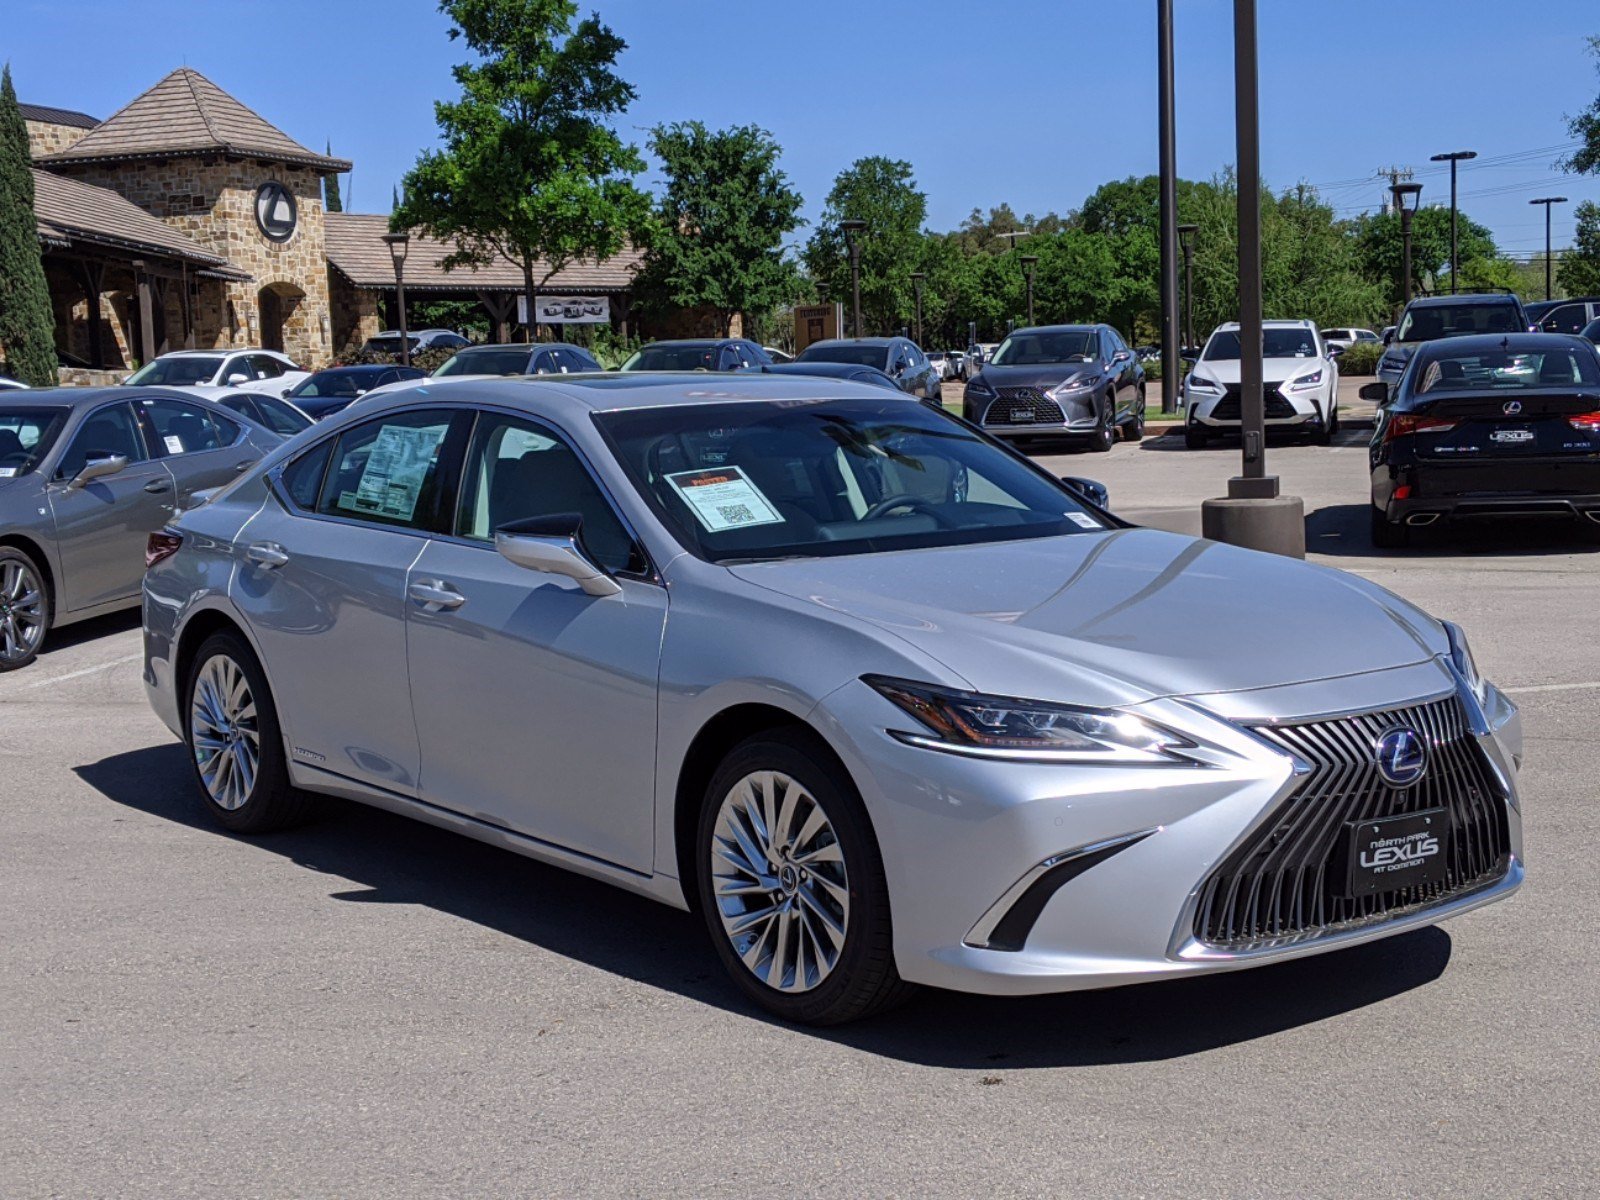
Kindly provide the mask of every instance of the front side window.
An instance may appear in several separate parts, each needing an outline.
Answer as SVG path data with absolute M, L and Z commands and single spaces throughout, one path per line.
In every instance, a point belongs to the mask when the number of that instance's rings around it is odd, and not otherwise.
M 153 430 L 158 453 L 167 457 L 218 449 L 232 443 L 239 436 L 240 426 L 214 415 L 194 404 L 168 399 L 154 399 L 140 402 Z
M 26 474 L 35 469 L 52 447 L 67 419 L 68 410 L 61 408 L 0 408 L 0 479 L 7 479 Z
M 1395 338 L 1402 343 L 1431 341 L 1443 337 L 1487 333 L 1512 333 L 1526 331 L 1513 304 L 1442 304 L 1408 308 L 1402 316 Z
M 837 555 L 1075 534 L 1107 527 L 1061 485 L 942 412 L 887 397 L 883 399 L 689 405 L 611 412 L 596 418 L 637 489 L 688 550 L 712 562 Z
M 250 362 L 257 379 L 269 379 L 281 377 L 285 372 L 285 367 L 280 361 L 268 355 L 251 355 Z
M 139 425 L 132 408 L 127 404 L 119 403 L 96 411 L 88 417 L 75 436 L 63 459 L 60 470 L 62 477 L 70 479 L 76 476 L 91 458 L 119 455 L 126 457 L 130 463 L 146 461 L 148 457 Z
M 201 356 L 187 355 L 181 357 L 161 358 L 148 363 L 128 378 L 127 383 L 133 385 L 189 386 L 209 383 L 222 365 L 222 356 Z
M 1587 306 L 1581 303 L 1573 303 L 1558 306 L 1546 315 L 1539 323 L 1541 331 L 1573 334 L 1577 334 L 1587 323 Z
M 446 410 L 422 410 L 373 420 L 349 429 L 340 436 L 316 509 L 326 515 L 358 518 L 380 524 L 427 529 L 435 526 L 446 438 L 454 416 Z

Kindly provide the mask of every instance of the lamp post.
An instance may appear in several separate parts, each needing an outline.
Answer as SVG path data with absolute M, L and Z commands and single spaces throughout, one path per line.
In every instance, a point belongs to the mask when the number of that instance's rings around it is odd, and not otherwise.
M 860 252 L 859 235 L 866 229 L 866 221 L 858 219 L 845 219 L 839 223 L 846 240 L 852 281 L 852 336 L 858 338 L 862 336 L 860 288 Z
M 1430 161 L 1438 162 L 1448 161 L 1450 165 L 1451 224 L 1450 277 L 1450 290 L 1453 296 L 1457 291 L 1457 265 L 1458 249 L 1457 228 L 1458 220 L 1457 197 L 1457 169 L 1459 161 L 1470 160 L 1477 156 L 1475 151 L 1459 151 L 1432 155 Z
M 1034 276 L 1036 264 L 1039 260 L 1037 255 L 1022 255 L 1020 260 L 1025 280 L 1027 321 L 1031 327 L 1035 322 L 1034 307 Z
M 1403 251 L 1402 260 L 1402 288 L 1403 302 L 1408 305 L 1412 298 L 1412 260 L 1411 253 L 1412 231 L 1412 220 L 1418 205 L 1422 185 L 1414 182 L 1394 182 L 1391 187 L 1395 208 L 1400 213 Z
M 1182 317 L 1184 348 L 1189 349 L 1195 348 L 1195 339 L 1193 321 L 1193 303 L 1192 258 L 1194 246 L 1194 238 L 1199 228 L 1198 224 L 1186 223 L 1177 226 L 1183 260 L 1183 294 Z
M 405 232 L 393 232 L 382 235 L 382 240 L 389 246 L 395 274 L 402 366 L 410 366 L 410 353 L 403 278 L 403 268 L 409 247 L 410 235 Z
M 1162 413 L 1175 413 L 1178 406 L 1177 381 L 1180 377 L 1178 313 L 1178 252 L 1174 91 L 1173 0 L 1157 0 L 1158 33 L 1159 257 L 1160 338 L 1162 377 Z
M 923 346 L 923 290 L 926 273 L 921 271 L 911 272 L 910 277 L 913 282 L 915 295 L 915 340 L 918 346 Z
M 1545 300 L 1549 301 L 1552 297 L 1551 206 L 1556 203 L 1567 203 L 1567 197 L 1555 196 L 1531 200 L 1530 204 L 1545 206 Z

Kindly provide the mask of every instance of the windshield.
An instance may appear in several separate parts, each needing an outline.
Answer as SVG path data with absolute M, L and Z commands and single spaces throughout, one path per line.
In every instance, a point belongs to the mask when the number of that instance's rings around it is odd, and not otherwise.
M 1396 340 L 1403 342 L 1422 342 L 1445 337 L 1487 333 L 1509 333 L 1526 331 L 1513 304 L 1477 304 L 1430 305 L 1407 309 L 1398 326 Z
M 133 385 L 189 386 L 207 383 L 216 373 L 224 360 L 219 356 L 186 356 L 157 359 L 145 365 L 128 378 L 127 383 Z
M 530 351 L 521 348 L 483 349 L 459 352 L 442 364 L 433 374 L 438 377 L 472 374 L 497 375 L 519 375 L 527 373 L 530 359 Z
M 1076 331 L 1016 333 L 1007 337 L 993 355 L 992 365 L 999 366 L 1039 365 L 1088 362 L 1094 354 L 1096 337 L 1093 331 Z
M 1570 346 L 1541 352 L 1499 351 L 1465 354 L 1437 353 L 1417 365 L 1417 394 L 1452 392 L 1517 391 L 1600 385 L 1600 361 L 1591 353 Z
M 359 372 L 329 371 L 316 373 L 296 387 L 290 393 L 290 398 L 297 400 L 303 397 L 343 397 L 352 398 L 370 389 L 382 372 Z
M 1108 527 L 1054 480 L 944 413 L 923 405 L 888 398 L 671 406 L 606 413 L 596 417 L 637 489 L 692 553 L 714 562 L 829 556 L 1074 534 Z
M 1268 359 L 1281 358 L 1316 357 L 1315 336 L 1307 329 L 1266 327 L 1263 331 L 1264 357 Z M 1237 330 L 1223 330 L 1214 333 L 1202 357 L 1208 361 L 1231 361 L 1240 359 L 1240 338 Z
M 714 369 L 716 345 L 708 343 L 688 343 L 684 344 L 666 344 L 647 346 L 636 352 L 619 368 L 624 371 L 689 371 Z
M 885 369 L 888 362 L 889 347 L 882 345 L 833 344 L 808 346 L 800 355 L 797 362 L 826 362 L 866 366 Z
M 49 451 L 66 420 L 67 410 L 63 408 L 16 408 L 0 406 L 0 479 L 14 478 L 32 471 Z

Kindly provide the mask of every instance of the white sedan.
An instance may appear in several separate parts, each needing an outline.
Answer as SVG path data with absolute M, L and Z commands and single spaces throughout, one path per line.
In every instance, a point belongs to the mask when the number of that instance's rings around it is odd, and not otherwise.
M 281 396 L 311 375 L 283 353 L 255 348 L 229 351 L 182 350 L 161 355 L 132 374 L 125 382 L 130 385 L 188 386 L 217 387 L 238 390 L 265 392 Z

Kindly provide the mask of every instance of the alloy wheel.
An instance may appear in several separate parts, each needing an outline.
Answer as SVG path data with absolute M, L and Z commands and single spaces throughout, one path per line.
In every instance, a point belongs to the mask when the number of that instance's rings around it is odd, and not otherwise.
M 735 953 L 754 977 L 775 990 L 792 993 L 808 992 L 822 983 L 837 966 L 845 944 L 850 912 L 847 868 L 840 843 L 826 812 L 802 784 L 783 772 L 758 770 L 737 781 L 722 800 L 712 833 L 712 886 L 723 929 Z
M 241 666 L 227 655 L 217 654 L 206 661 L 196 675 L 191 702 L 191 741 L 202 784 L 211 800 L 226 811 L 240 809 L 252 796 L 260 767 L 260 740 L 256 704 Z
M 37 650 L 44 635 L 46 623 L 45 594 L 41 582 L 27 563 L 12 558 L 0 563 L 0 659 L 8 663 L 19 663 L 31 657 Z

